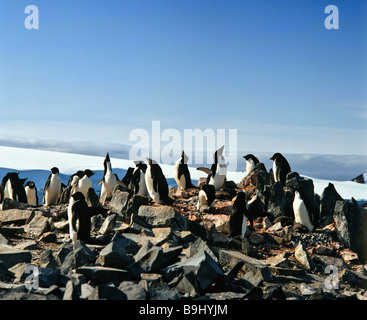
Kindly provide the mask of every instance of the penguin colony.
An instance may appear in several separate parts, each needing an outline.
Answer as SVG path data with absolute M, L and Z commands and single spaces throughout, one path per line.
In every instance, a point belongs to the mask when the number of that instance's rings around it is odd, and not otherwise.
M 79 239 L 88 243 L 90 239 L 91 218 L 93 214 L 87 204 L 86 199 L 92 184 L 91 178 L 95 173 L 88 169 L 78 171 L 72 175 L 66 186 L 62 183 L 58 167 L 53 167 L 44 186 L 43 193 L 42 205 L 49 206 L 60 204 L 68 204 L 68 215 L 70 240 L 74 242 Z M 103 162 L 104 170 L 103 178 L 96 185 L 102 184 L 99 199 L 101 205 L 106 205 L 111 198 L 116 185 L 121 185 L 135 195 L 147 196 L 158 205 L 170 205 L 175 202 L 169 195 L 168 183 L 159 164 L 152 159 L 146 158 L 147 162 L 134 160 L 135 168 L 129 168 L 121 181 L 114 172 L 109 154 L 108 152 Z M 185 192 L 191 190 L 198 190 L 198 199 L 196 209 L 201 213 L 215 213 L 215 201 L 221 189 L 225 187 L 226 183 L 227 166 L 223 153 L 224 145 L 213 154 L 213 163 L 210 169 L 202 167 L 196 169 L 207 173 L 206 181 L 199 187 L 193 185 L 187 163 L 189 159 L 183 150 L 181 156 L 174 165 L 174 178 L 177 184 L 177 192 Z M 244 239 L 248 225 L 252 228 L 252 222 L 261 210 L 257 196 L 251 196 L 242 190 L 238 190 L 232 199 L 234 200 L 229 219 L 230 236 Z M 20 179 L 18 172 L 9 172 L 2 180 L 0 187 L 0 204 L 6 197 L 35 207 L 40 205 L 37 195 L 37 189 L 33 181 L 29 181 L 24 185 L 26 179 Z M 302 190 L 294 190 L 293 206 L 294 224 L 301 227 L 304 232 L 311 232 L 314 228 L 312 214 L 302 196 Z M 269 172 L 273 179 L 273 183 L 281 183 L 284 188 L 287 174 L 291 172 L 290 165 L 284 156 L 276 152 L 271 158 L 273 165 Z M 252 172 L 260 162 L 253 154 L 248 154 L 242 157 L 246 160 L 246 177 Z

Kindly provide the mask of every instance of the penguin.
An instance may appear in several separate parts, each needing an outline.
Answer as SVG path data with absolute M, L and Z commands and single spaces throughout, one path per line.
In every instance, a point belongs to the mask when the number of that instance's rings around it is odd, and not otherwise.
M 104 161 L 104 173 L 102 181 L 101 191 L 100 194 L 100 198 L 102 201 L 109 200 L 112 198 L 112 193 L 117 183 L 117 179 L 115 175 L 114 174 L 113 175 L 111 162 L 108 151 Z
M 252 171 L 255 169 L 256 164 L 260 163 L 259 162 L 258 158 L 256 157 L 252 154 L 248 154 L 242 157 L 245 158 L 246 162 L 246 175 L 247 175 Z
M 215 206 L 215 188 L 213 185 L 209 184 L 204 184 L 201 188 L 198 195 L 197 210 L 200 212 L 211 212 Z
M 28 181 L 24 189 L 27 197 L 27 201 L 29 205 L 34 206 L 38 206 L 38 200 L 37 189 L 34 182 L 32 181 Z
M 300 224 L 304 226 L 308 229 L 309 232 L 312 232 L 314 228 L 313 224 L 312 224 L 310 215 L 302 198 L 300 194 L 296 189 L 293 202 L 293 208 L 295 219 L 294 223 L 295 222 L 296 224 Z
M 229 219 L 230 237 L 240 237 L 242 240 L 245 236 L 247 228 L 248 214 L 248 204 L 246 198 L 246 193 L 242 191 L 239 191 L 232 207 Z
M 132 178 L 135 168 L 131 167 L 129 167 L 124 177 L 122 178 L 121 183 L 119 183 L 119 181 L 116 174 L 117 182 L 117 183 L 126 187 L 127 188 L 128 188 L 130 183 L 131 183 Z
M 148 164 L 145 176 L 146 186 L 150 196 L 153 200 L 160 204 L 172 204 L 173 200 L 168 196 L 168 184 L 166 179 L 163 173 L 161 168 L 157 162 L 147 157 Z
M 4 191 L 2 186 L 0 184 L 0 204 L 3 202 L 4 198 Z
M 20 173 L 16 172 L 11 172 L 6 174 L 2 181 L 1 186 L 3 190 L 4 195 L 3 196 L 4 198 L 8 198 L 22 203 L 27 203 L 27 198 L 23 185 L 26 179 L 20 179 L 18 175 Z
M 135 163 L 136 167 L 132 175 L 131 182 L 131 189 L 134 195 L 135 194 L 142 196 L 146 196 L 148 192 L 146 184 L 145 175 L 146 175 L 147 165 L 142 161 L 136 161 Z
M 86 243 L 90 242 L 91 220 L 88 206 L 85 200 L 84 194 L 80 192 L 76 192 L 71 195 L 67 211 L 68 215 L 70 238 L 74 244 L 78 239 Z
M 187 163 L 188 159 L 188 157 L 183 150 L 181 156 L 176 162 L 174 168 L 174 178 L 178 186 L 178 190 L 185 190 L 188 188 L 196 188 L 192 183 L 190 174 Z
M 211 167 L 211 169 L 209 169 L 202 167 L 197 168 L 197 170 L 199 170 L 203 171 L 208 174 L 207 180 L 207 184 L 215 185 L 214 186 L 216 191 L 223 187 L 224 184 L 226 179 L 227 170 L 227 166 L 223 154 L 224 144 L 222 147 L 217 150 L 214 154 L 214 162 Z
M 71 186 L 79 179 L 83 177 L 84 172 L 82 170 L 78 170 L 77 172 L 72 175 L 71 176 L 68 181 L 67 187 L 70 186 Z
M 286 177 L 289 172 L 291 172 L 291 169 L 289 164 L 285 157 L 281 154 L 280 153 L 276 153 L 269 159 L 274 161 L 273 162 L 273 169 L 274 181 L 276 182 L 280 180 L 284 187 L 286 184 Z
M 62 193 L 62 185 L 61 180 L 59 174 L 59 170 L 57 167 L 53 167 L 52 169 L 51 167 L 51 173 L 48 178 L 47 180 L 44 188 L 43 203 L 45 206 L 56 205 Z
M 90 177 L 94 175 L 95 173 L 89 169 L 85 169 L 87 170 L 84 170 L 82 178 L 80 178 L 75 181 L 71 191 L 72 194 L 79 192 L 83 193 L 84 197 L 87 197 L 88 191 L 92 186 L 92 181 Z

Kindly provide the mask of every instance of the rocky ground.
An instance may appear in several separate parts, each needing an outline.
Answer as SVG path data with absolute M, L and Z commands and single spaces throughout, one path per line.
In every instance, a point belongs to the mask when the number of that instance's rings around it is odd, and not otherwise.
M 66 204 L 47 208 L 42 206 L 35 208 L 6 199 L 0 212 L 0 299 L 17 300 L 51 299 L 126 300 L 169 300 L 192 299 L 219 300 L 281 299 L 294 300 L 346 299 L 367 300 L 367 267 L 363 253 L 364 233 L 360 231 L 361 217 L 365 216 L 364 208 L 355 203 L 339 199 L 331 186 L 322 196 L 312 195 L 318 222 L 313 232 L 300 232 L 292 223 L 288 198 L 294 187 L 312 188 L 312 182 L 295 174 L 289 176 L 286 187 L 275 186 L 260 168 L 237 185 L 228 181 L 225 188 L 217 193 L 215 213 L 198 212 L 196 208 L 198 189 L 178 193 L 173 187 L 169 192 L 175 203 L 169 206 L 157 205 L 145 197 L 133 196 L 121 187 L 116 187 L 112 200 L 103 206 L 99 204 L 94 190 L 90 189 L 88 203 L 93 209 L 91 243 L 86 244 L 79 240 L 74 246 L 69 239 Z M 252 210 L 253 226 L 249 226 L 245 239 L 230 238 L 228 223 L 234 196 L 240 190 L 244 190 L 257 206 Z

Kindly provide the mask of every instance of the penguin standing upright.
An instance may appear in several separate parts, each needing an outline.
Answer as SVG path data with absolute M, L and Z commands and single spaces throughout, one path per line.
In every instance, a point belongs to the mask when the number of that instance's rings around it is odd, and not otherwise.
M 148 192 L 146 184 L 145 175 L 146 175 L 147 165 L 142 161 L 136 161 L 135 163 L 136 167 L 132 175 L 131 182 L 131 189 L 134 195 L 135 194 L 142 196 L 146 196 Z
M 187 188 L 191 188 L 195 187 L 192 183 L 190 174 L 187 163 L 188 159 L 188 156 L 186 155 L 184 151 L 182 151 L 181 157 L 176 162 L 174 168 L 174 177 L 177 184 L 179 190 L 186 190 Z
M 84 170 L 82 178 L 81 178 L 76 181 L 75 182 L 72 188 L 71 194 L 78 192 L 79 192 L 83 193 L 84 197 L 87 197 L 88 191 L 92 186 L 92 181 L 90 177 L 95 174 L 94 172 L 89 169 L 85 169 L 87 170 Z
M 293 210 L 295 218 L 295 223 L 299 223 L 307 228 L 309 232 L 312 232 L 314 228 L 313 223 L 312 225 L 310 214 L 306 207 L 306 206 L 299 192 L 296 189 L 293 202 Z
M 112 171 L 112 167 L 109 155 L 109 153 L 108 152 L 104 161 L 104 175 L 101 183 L 102 183 L 100 195 L 101 202 L 112 199 L 112 193 L 117 183 L 117 179 L 115 175 L 114 175 Z
M 27 202 L 32 206 L 38 206 L 38 200 L 37 189 L 34 182 L 32 181 L 28 181 L 24 189 L 27 197 Z
M 59 174 L 59 170 L 57 167 L 53 167 L 52 169 L 51 167 L 51 173 L 48 178 L 45 185 L 44 190 L 43 202 L 45 206 L 56 205 L 58 201 L 58 200 L 61 196 L 62 190 L 62 185 L 61 180 Z
M 147 157 L 148 165 L 145 176 L 146 186 L 150 196 L 153 200 L 160 204 L 170 204 L 174 201 L 168 196 L 168 184 L 164 175 L 161 168 L 157 162 Z
M 27 197 L 24 189 L 23 184 L 26 179 L 20 179 L 18 175 L 20 173 L 16 172 L 11 172 L 6 174 L 2 181 L 1 186 L 3 190 L 4 196 L 4 198 L 8 198 L 22 203 L 27 203 Z
M 207 184 L 210 184 L 214 186 L 216 191 L 223 187 L 224 183 L 225 183 L 227 171 L 227 166 L 223 154 L 224 144 L 222 147 L 217 150 L 214 154 L 214 162 L 211 167 L 211 169 L 209 169 L 202 167 L 197 168 L 197 170 L 199 170 L 203 171 L 208 174 L 207 179 Z
M 260 163 L 259 162 L 258 158 L 256 157 L 252 154 L 248 154 L 242 157 L 245 158 L 246 162 L 246 175 L 247 175 L 252 171 L 255 169 L 256 164 Z
M 211 212 L 215 206 L 215 188 L 213 185 L 209 184 L 204 184 L 201 188 L 198 195 L 197 210 L 200 212 Z
M 90 238 L 91 222 L 90 216 L 89 209 L 84 196 L 81 192 L 76 192 L 71 195 L 67 211 L 68 213 L 69 228 L 70 238 L 74 244 L 78 239 L 86 243 L 90 242 Z
M 289 164 L 287 160 L 283 155 L 279 153 L 275 153 L 269 160 L 273 160 L 273 169 L 274 181 L 276 182 L 280 180 L 284 187 L 286 184 L 286 177 L 289 172 L 291 172 L 291 169 Z
M 229 219 L 230 235 L 233 237 L 238 236 L 243 239 L 245 235 L 247 229 L 247 225 L 248 217 L 247 219 L 248 212 L 246 196 L 246 192 L 240 191 L 237 195 L 232 207 Z

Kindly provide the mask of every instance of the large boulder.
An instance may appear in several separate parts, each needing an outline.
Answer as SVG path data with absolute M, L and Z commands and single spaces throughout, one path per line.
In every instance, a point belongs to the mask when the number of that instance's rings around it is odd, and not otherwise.
M 321 228 L 332 223 L 333 223 L 334 219 L 333 217 L 335 206 L 337 201 L 343 201 L 343 199 L 339 194 L 332 183 L 329 183 L 329 184 L 324 190 L 321 196 L 320 201 L 320 214 L 319 225 Z
M 15 265 L 19 263 L 31 263 L 32 257 L 32 255 L 30 251 L 26 250 L 17 249 L 9 245 L 4 245 L 0 244 L 0 259 L 3 263 L 6 268 L 10 268 Z
M 267 211 L 269 216 L 272 220 L 276 219 L 277 217 L 284 216 L 285 214 L 286 197 L 284 192 L 282 183 L 279 181 L 272 185 L 269 198 Z

